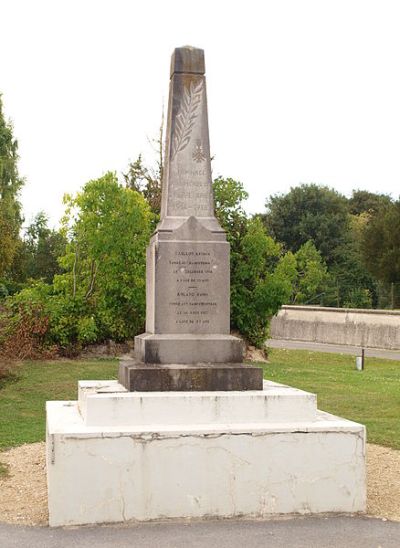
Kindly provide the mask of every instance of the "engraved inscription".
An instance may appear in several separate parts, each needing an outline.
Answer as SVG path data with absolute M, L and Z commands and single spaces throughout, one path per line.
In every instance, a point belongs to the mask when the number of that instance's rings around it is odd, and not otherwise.
M 218 268 L 213 251 L 189 250 L 176 250 L 173 258 L 169 259 L 169 265 L 175 284 L 173 298 L 167 303 L 170 309 L 176 325 L 181 326 L 199 326 L 208 327 L 218 310 L 218 299 L 212 290 L 214 286 L 213 278 Z
M 189 242 L 175 240 L 170 242 L 160 242 L 156 260 L 156 314 L 155 327 L 157 333 L 229 333 L 229 245 L 224 242 Z
M 190 88 L 184 87 L 183 94 L 179 109 L 175 119 L 174 135 L 172 141 L 172 151 L 171 160 L 173 160 L 178 152 L 184 151 L 190 141 L 192 130 L 196 119 L 198 115 L 198 111 L 201 101 L 203 89 L 203 79 L 201 79 L 196 83 L 191 80 L 189 87 Z
M 211 185 L 210 181 L 211 176 L 207 167 L 190 167 L 175 165 L 171 166 L 173 177 L 171 177 L 171 183 L 169 197 L 169 214 L 185 215 L 206 216 L 213 215 L 213 207 Z

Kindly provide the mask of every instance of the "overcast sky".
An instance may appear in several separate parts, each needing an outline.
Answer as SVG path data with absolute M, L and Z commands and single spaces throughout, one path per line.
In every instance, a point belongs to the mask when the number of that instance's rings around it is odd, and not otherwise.
M 247 206 L 249 212 L 263 211 L 267 195 L 288 191 L 291 186 L 312 182 L 328 185 L 347 195 L 356 187 L 400 197 L 400 1 L 392 0 L 248 0 L 244 1 L 224 0 L 0 0 L 0 84 L 6 116 L 12 120 L 19 144 L 20 172 L 26 179 L 22 200 L 27 221 L 41 208 L 48 213 L 54 226 L 62 214 L 62 194 L 77 191 L 87 180 L 98 177 L 110 169 L 120 172 L 142 152 L 150 164 L 156 160 L 148 141 L 157 135 L 163 105 L 167 103 L 170 55 L 175 47 L 188 44 L 205 49 L 211 149 L 214 174 L 241 179 L 250 195 Z

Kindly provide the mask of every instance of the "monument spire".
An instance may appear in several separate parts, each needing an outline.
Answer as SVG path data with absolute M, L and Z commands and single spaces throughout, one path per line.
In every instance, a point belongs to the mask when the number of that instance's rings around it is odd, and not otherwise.
M 175 49 L 171 61 L 170 86 L 167 122 L 165 163 L 162 194 L 161 221 L 157 230 L 169 230 L 178 228 L 187 217 L 194 216 L 205 227 L 213 231 L 222 232 L 214 214 L 208 121 L 204 51 L 190 46 Z

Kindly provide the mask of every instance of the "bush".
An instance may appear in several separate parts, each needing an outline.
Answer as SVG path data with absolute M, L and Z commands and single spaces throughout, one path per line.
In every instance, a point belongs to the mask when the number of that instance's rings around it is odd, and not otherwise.
M 49 330 L 49 317 L 46 311 L 46 305 L 38 300 L 26 297 L 27 290 L 24 295 L 15 300 L 9 299 L 5 308 L 2 314 L 2 319 L 0 329 L 0 359 L 4 360 L 45 359 L 54 358 L 57 354 L 57 350 L 56 346 L 50 343 Z
M 241 203 L 248 197 L 242 184 L 231 179 L 217 178 L 214 182 L 214 194 L 216 206 L 216 215 L 222 227 L 227 232 L 227 238 L 231 245 L 231 327 L 238 330 L 251 344 L 260 348 L 264 346 L 271 317 L 276 314 L 283 303 L 288 301 L 292 292 L 293 281 L 296 275 L 296 262 L 292 254 L 283 255 L 282 246 L 274 241 L 267 233 L 259 218 L 248 219 Z
M 63 354 L 72 355 L 84 345 L 109 339 L 118 341 L 133 337 L 143 330 L 145 317 L 145 252 L 150 236 L 153 216 L 143 197 L 137 192 L 120 186 L 114 174 L 110 173 L 97 180 L 89 181 L 76 196 L 66 198 L 67 209 L 62 229 L 68 242 L 65 255 L 59 260 L 65 272 L 55 276 L 52 285 L 37 280 L 29 287 L 6 299 L 3 333 L 0 337 L 1 353 L 20 358 L 53 357 L 56 348 Z

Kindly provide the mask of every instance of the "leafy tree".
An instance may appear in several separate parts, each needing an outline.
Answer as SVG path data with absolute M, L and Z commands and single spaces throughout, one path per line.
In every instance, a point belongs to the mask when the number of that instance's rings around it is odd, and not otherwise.
M 347 240 L 337 251 L 335 264 L 330 268 L 331 278 L 330 299 L 329 292 L 325 298 L 325 304 L 337 306 L 343 306 L 351 308 L 371 308 L 377 301 L 377 284 L 375 279 L 365 267 L 361 251 L 361 244 L 364 231 L 370 219 L 370 213 L 363 212 L 358 215 L 349 215 L 349 231 Z
M 264 345 L 268 329 L 269 320 L 278 310 L 282 304 L 288 300 L 292 290 L 292 281 L 296 274 L 294 261 L 289 255 L 283 256 L 281 245 L 276 243 L 266 232 L 261 220 L 257 218 L 249 219 L 244 211 L 243 202 L 248 196 L 241 183 L 230 178 L 217 177 L 213 184 L 216 215 L 222 227 L 226 231 L 228 240 L 231 246 L 230 268 L 231 276 L 231 326 L 247 338 L 250 343 L 260 347 Z
M 233 327 L 238 329 L 253 345 L 260 347 L 264 345 L 268 331 L 269 320 L 289 298 L 292 291 L 292 285 L 296 275 L 295 263 L 292 254 L 282 255 L 281 246 L 268 236 L 260 219 L 255 218 L 249 221 L 246 233 L 240 242 L 240 258 L 231 270 L 231 322 Z
M 383 282 L 390 283 L 400 282 L 400 200 L 387 206 L 379 211 L 379 214 L 371 216 L 363 232 L 362 242 L 361 246 L 365 265 L 370 272 L 379 280 Z
M 32 357 L 54 352 L 54 345 L 68 352 L 88 343 L 109 339 L 120 340 L 132 337 L 143 330 L 145 311 L 145 250 L 149 240 L 153 215 L 142 195 L 119 184 L 115 174 L 108 173 L 99 179 L 90 181 L 74 196 L 65 196 L 66 212 L 62 222 L 62 232 L 68 242 L 60 263 L 64 273 L 55 275 L 52 285 L 45 283 L 41 278 L 8 299 L 5 306 L 8 323 L 0 334 L 0 345 L 5 349 L 18 348 L 18 340 L 28 354 L 32 348 Z M 41 214 L 30 229 L 30 237 L 35 248 L 42 235 L 47 236 L 46 219 Z M 31 325 L 35 332 L 31 336 L 25 330 L 25 325 Z
M 5 120 L 2 108 L 2 100 L 0 94 L 0 276 L 4 276 L 11 266 L 19 244 L 19 231 L 22 223 L 21 212 L 21 208 L 19 200 L 19 192 L 24 181 L 19 177 L 17 166 L 18 158 L 18 144 L 16 140 L 13 136 L 13 129 L 11 124 Z
M 54 276 L 54 291 L 65 296 L 63 306 L 55 315 L 59 314 L 58 330 L 60 339 L 71 340 L 75 338 L 81 343 L 108 338 L 119 340 L 134 336 L 143 329 L 145 313 L 145 252 L 151 233 L 152 214 L 148 205 L 139 193 L 119 185 L 115 174 L 109 173 L 99 179 L 88 182 L 75 197 L 69 196 L 65 198 L 67 209 L 62 224 L 63 230 L 69 241 L 65 255 L 60 262 L 66 273 Z
M 309 241 L 313 243 L 329 266 L 335 262 L 337 250 L 345 241 L 348 233 L 348 210 L 346 198 L 334 190 L 327 187 L 314 184 L 304 185 L 292 188 L 286 195 L 277 195 L 270 197 L 266 204 L 267 212 L 263 218 L 267 229 L 276 240 L 283 243 L 287 249 L 294 253 L 298 251 L 302 245 Z
M 300 247 L 300 248 L 294 255 L 296 263 L 296 277 L 294 281 L 291 299 L 291 304 L 309 304 L 322 297 L 326 287 L 329 277 L 326 265 L 322 258 L 320 253 L 312 242 L 308 241 Z
M 348 202 L 349 208 L 349 212 L 353 215 L 359 215 L 363 213 L 368 213 L 372 214 L 377 212 L 382 208 L 388 206 L 392 203 L 391 197 L 385 194 L 378 194 L 363 190 L 353 190 L 352 195 Z
M 145 166 L 141 155 L 133 162 L 128 165 L 128 170 L 123 176 L 127 187 L 142 194 L 149 204 L 152 211 L 155 214 L 154 223 L 158 221 L 161 209 L 161 194 L 164 165 L 164 111 L 163 111 L 158 137 L 150 140 L 157 155 L 156 167 L 152 168 Z
M 63 271 L 59 263 L 59 258 L 65 254 L 66 238 L 61 232 L 48 227 L 48 218 L 44 212 L 39 212 L 25 231 L 25 235 L 22 241 L 18 252 L 14 260 L 11 276 L 14 282 L 25 283 L 31 279 L 37 280 L 42 279 L 47 283 L 51 283 L 55 274 L 59 274 Z
M 123 174 L 125 181 L 126 187 L 138 192 L 142 194 L 149 204 L 153 212 L 158 216 L 161 210 L 161 198 L 162 176 L 162 164 L 158 164 L 156 170 L 146 167 L 143 162 L 141 154 L 135 161 L 129 164 L 127 172 Z

